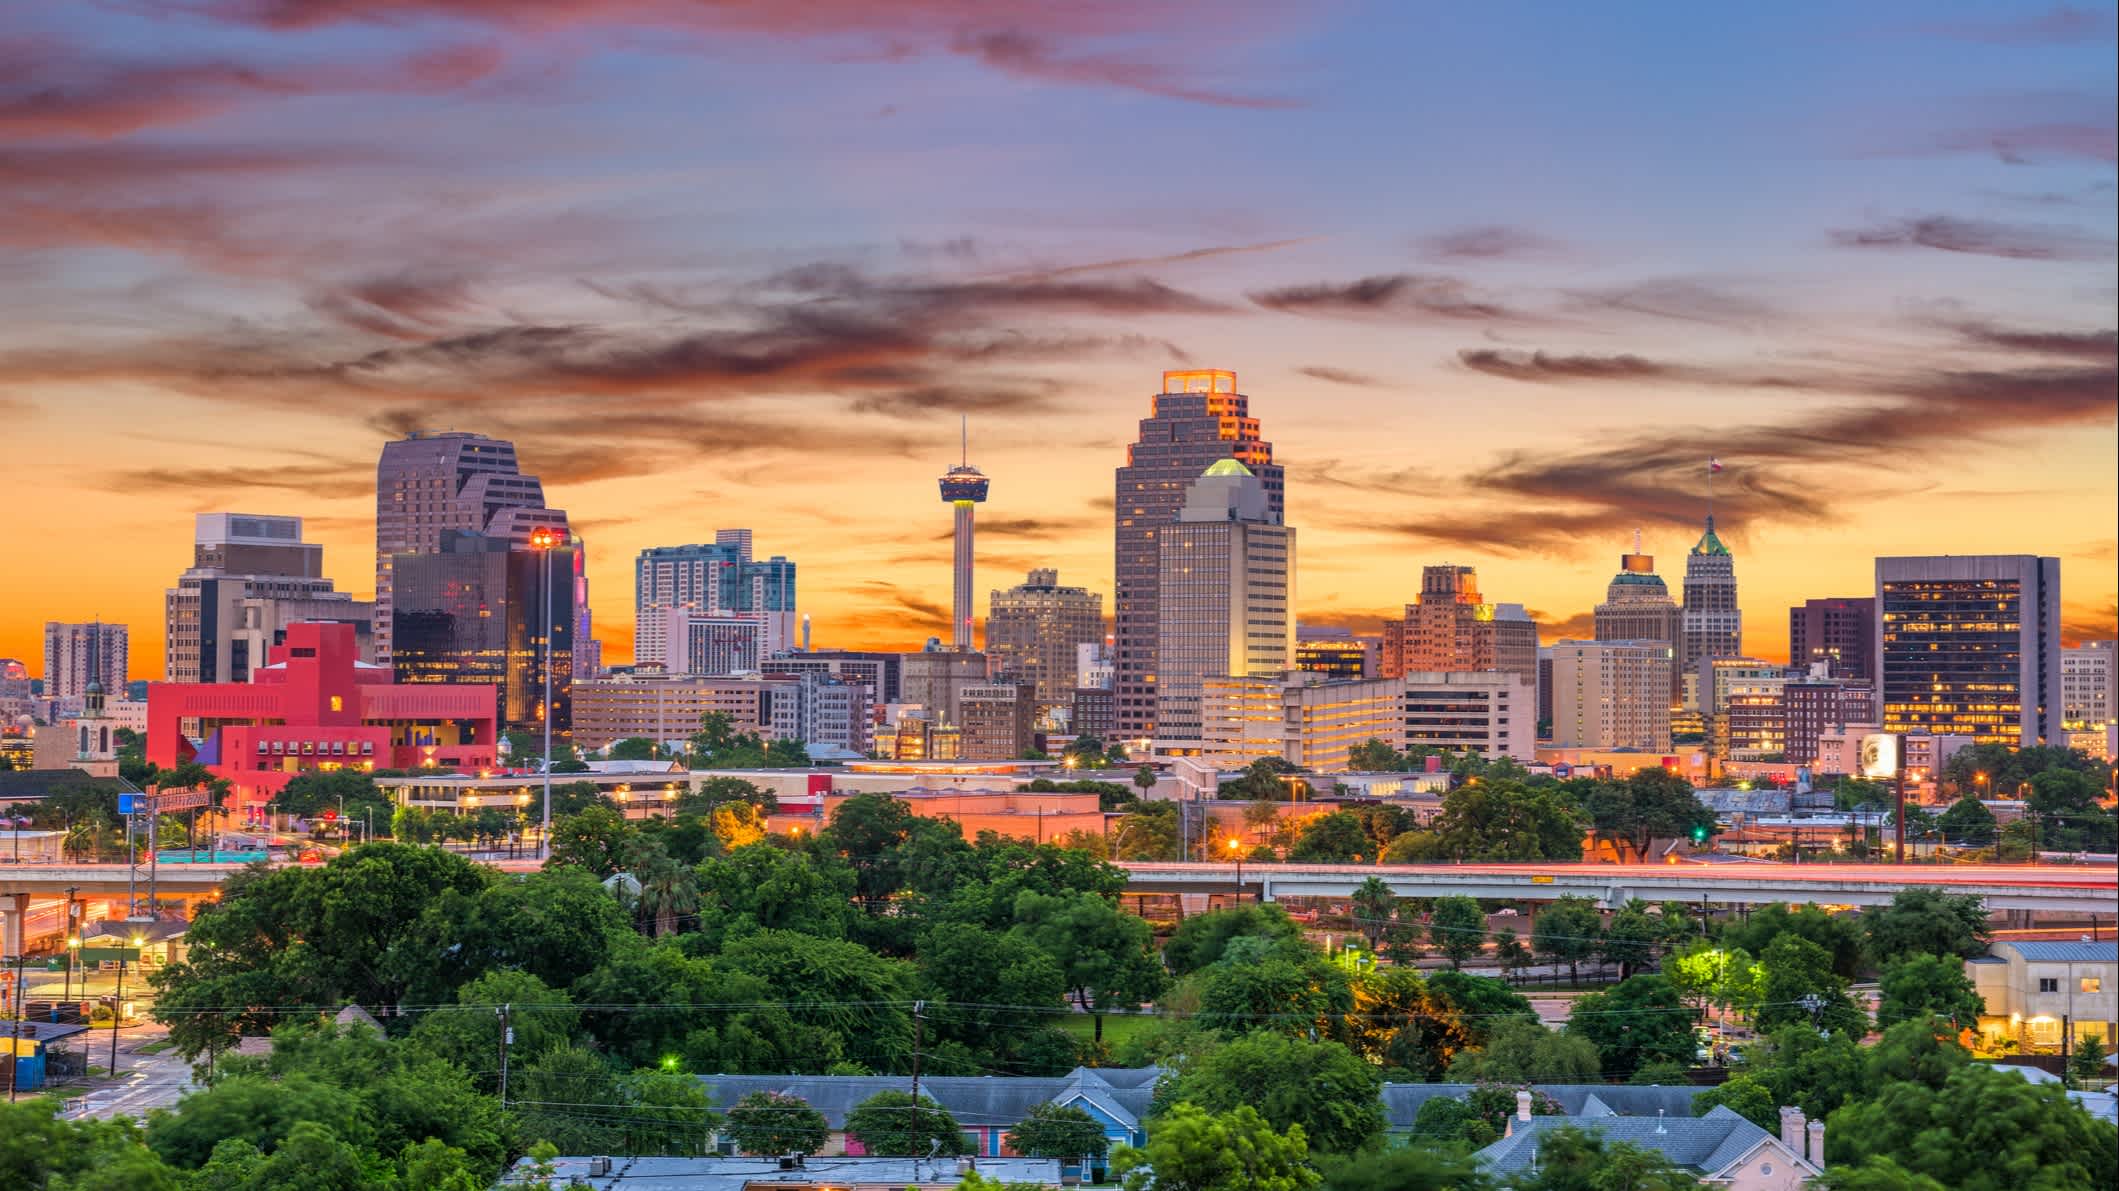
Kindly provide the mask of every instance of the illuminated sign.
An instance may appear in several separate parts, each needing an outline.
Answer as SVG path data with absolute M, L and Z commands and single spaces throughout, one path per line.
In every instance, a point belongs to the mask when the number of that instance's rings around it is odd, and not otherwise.
M 1859 765 L 1861 776 L 1868 778 L 1891 778 L 1898 774 L 1901 761 L 1899 754 L 1899 738 L 1892 734 L 1871 734 L 1863 737 L 1860 744 Z

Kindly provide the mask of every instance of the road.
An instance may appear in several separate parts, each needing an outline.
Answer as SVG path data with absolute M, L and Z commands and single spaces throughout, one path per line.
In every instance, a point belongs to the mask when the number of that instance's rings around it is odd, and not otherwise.
M 194 1087 L 190 1063 L 173 1053 L 142 1054 L 140 1048 L 166 1039 L 166 1029 L 156 1024 L 144 1024 L 120 1030 L 118 1054 L 119 1079 L 96 1089 L 69 1096 L 63 1115 L 70 1119 L 109 1119 L 121 1116 L 142 1118 L 153 1108 L 173 1106 L 182 1095 Z M 109 1062 L 109 1031 L 95 1031 L 85 1046 L 91 1063 L 101 1066 Z

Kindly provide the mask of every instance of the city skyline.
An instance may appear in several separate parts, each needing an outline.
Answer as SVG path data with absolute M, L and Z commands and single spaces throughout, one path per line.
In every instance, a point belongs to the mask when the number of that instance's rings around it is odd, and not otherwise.
M 1473 565 L 1492 598 L 1525 604 L 1551 639 L 1583 636 L 1635 526 L 1673 590 L 1705 513 L 1706 460 L 1717 456 L 1716 528 L 1738 559 L 1747 654 L 1780 660 L 1791 606 L 1870 593 L 1878 555 L 2034 553 L 2062 559 L 2064 637 L 2113 637 L 2119 494 L 2113 461 L 2113 39 L 2110 13 L 2028 6 L 1785 6 L 1737 19 L 1673 5 L 1602 15 L 1553 6 L 1424 22 L 1386 6 L 1273 7 L 1208 5 L 1003 7 L 996 17 L 938 0 L 894 8 L 888 27 L 858 6 L 648 8 L 553 0 L 503 20 L 488 6 L 438 1 L 35 11 L 6 17 L 12 80 L 0 84 L 1 234 L 0 415 L 10 434 L 19 565 L 0 573 L 0 656 L 36 659 L 44 621 L 127 623 L 133 676 L 161 676 L 161 594 L 188 563 L 195 512 L 302 516 L 341 592 L 367 597 L 376 454 L 406 430 L 469 430 L 509 439 L 584 539 L 609 661 L 627 658 L 632 563 L 641 549 L 699 541 L 713 525 L 747 525 L 800 565 L 818 647 L 908 649 L 949 632 L 950 548 L 931 487 L 969 413 L 995 490 L 979 521 L 983 577 L 1051 567 L 1112 598 L 1110 481 L 1164 369 L 1232 369 L 1286 472 L 1287 521 L 1304 529 L 1299 619 L 1374 631 L 1417 593 L 1422 565 Z

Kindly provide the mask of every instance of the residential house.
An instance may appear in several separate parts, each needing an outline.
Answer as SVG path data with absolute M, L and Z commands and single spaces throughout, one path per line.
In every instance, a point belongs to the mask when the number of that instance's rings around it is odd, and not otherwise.
M 2119 942 L 2086 940 L 2079 942 L 1997 941 L 1986 955 L 1967 961 L 1966 970 L 1985 1005 L 1978 1027 L 1991 1042 L 2009 1038 L 2024 1047 L 2059 1049 L 2064 1032 L 2072 1034 L 2072 1045 L 2094 1033 L 2110 1048 L 2119 1029 Z
M 1476 1157 L 1491 1173 L 1506 1178 L 1535 1168 L 1540 1142 L 1555 1129 L 1570 1127 L 1596 1132 L 1609 1141 L 1624 1143 L 1657 1153 L 1700 1179 L 1704 1185 L 1743 1191 L 1798 1191 L 1823 1172 L 1824 1123 L 1806 1122 L 1800 1109 L 1781 1108 L 1781 1135 L 1772 1134 L 1725 1106 L 1717 1106 L 1702 1117 L 1618 1116 L 1595 1095 L 1586 1098 L 1581 1114 L 1534 1116 L 1529 1092 L 1518 1093 L 1518 1108 L 1505 1138 L 1477 1152 Z

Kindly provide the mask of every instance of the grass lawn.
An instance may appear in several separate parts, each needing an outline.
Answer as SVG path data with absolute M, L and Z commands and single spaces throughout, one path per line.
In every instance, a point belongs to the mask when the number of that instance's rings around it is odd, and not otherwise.
M 1150 1015 L 1129 1015 L 1107 1014 L 1104 1018 L 1104 1044 L 1114 1051 L 1135 1034 L 1152 1027 L 1160 1018 Z M 1082 1039 L 1091 1039 L 1094 1035 L 1094 1017 L 1089 1014 L 1071 1013 L 1061 1019 L 1062 1028 Z

